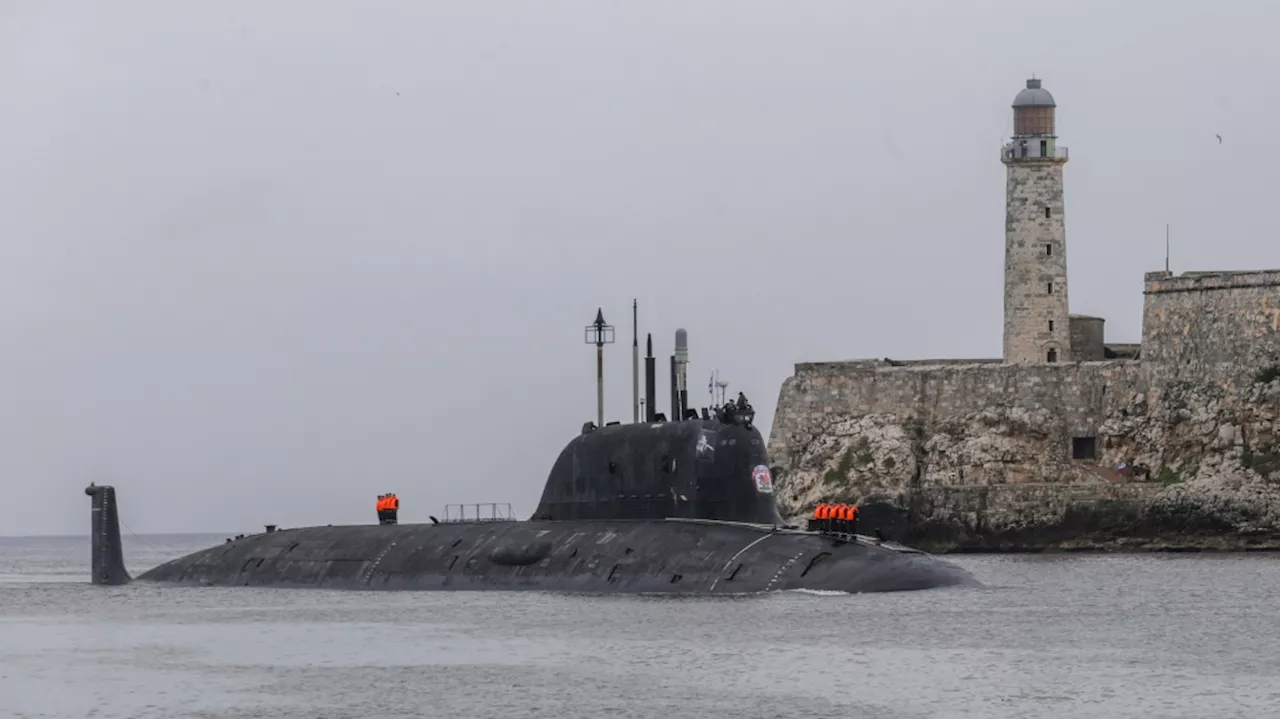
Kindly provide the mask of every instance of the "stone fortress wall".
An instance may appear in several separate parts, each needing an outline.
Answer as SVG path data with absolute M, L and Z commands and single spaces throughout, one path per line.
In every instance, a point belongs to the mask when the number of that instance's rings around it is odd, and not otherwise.
M 958 462 L 927 462 L 913 455 L 895 458 L 889 469 L 909 468 L 914 486 L 983 486 L 1002 483 L 1097 481 L 1098 477 L 1084 465 L 1071 463 L 1073 441 L 1086 442 L 1097 435 L 1108 414 L 1148 389 L 1138 362 L 1126 361 L 1045 364 L 1024 366 L 997 364 L 944 364 L 894 367 L 877 360 L 796 364 L 795 374 L 784 382 L 769 439 L 771 461 L 786 473 L 798 460 L 807 458 L 833 427 L 850 417 L 873 418 L 904 425 L 901 440 L 927 440 L 960 420 L 973 417 L 981 427 L 1012 429 L 1034 423 L 1044 436 L 1035 437 L 1035 465 L 1006 462 L 1015 446 L 1003 447 L 993 454 L 981 431 L 972 437 L 953 436 L 947 443 Z M 929 451 L 941 448 L 937 441 L 918 449 Z
M 1031 136 L 1028 170 L 1003 150 L 1009 171 L 1004 358 L 985 360 L 862 360 L 800 363 L 782 385 L 768 446 L 784 514 L 800 520 L 820 501 L 859 502 L 867 531 L 874 528 L 934 550 L 1193 545 L 1206 548 L 1280 543 L 1280 271 L 1146 273 L 1141 344 L 1107 344 L 1103 318 L 1067 314 L 1061 173 L 1065 149 Z M 1051 132 L 1053 99 L 1033 80 L 1013 105 L 1029 97 L 1029 113 L 1048 113 Z M 1047 282 L 1059 284 L 1060 298 L 1050 294 Z
M 1265 271 L 1211 272 L 1189 272 L 1175 276 L 1166 272 L 1148 272 L 1145 277 L 1142 349 L 1144 364 L 1158 382 L 1207 380 L 1233 382 L 1248 378 L 1251 370 L 1277 363 L 1277 343 L 1280 336 L 1280 270 Z

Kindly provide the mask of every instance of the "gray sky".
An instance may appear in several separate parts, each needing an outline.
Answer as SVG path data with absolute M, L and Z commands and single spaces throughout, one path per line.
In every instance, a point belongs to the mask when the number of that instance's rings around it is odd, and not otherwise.
M 630 421 L 630 299 L 639 297 L 643 332 L 654 332 L 661 388 L 676 326 L 690 331 L 692 397 L 702 401 L 712 368 L 753 399 L 767 435 L 780 385 L 797 361 L 868 357 L 998 357 L 1001 339 L 1004 173 L 997 150 L 1011 127 L 1010 101 L 1033 72 L 1057 98 L 1060 144 L 1070 148 L 1066 203 L 1071 311 L 1106 316 L 1108 341 L 1139 339 L 1143 272 L 1162 267 L 1165 223 L 1172 223 L 1174 270 L 1280 267 L 1275 200 L 1280 168 L 1272 159 L 1280 5 L 1261 2 L 709 2 L 96 2 L 0 1 L 0 534 L 87 532 L 89 480 L 118 486 L 125 523 L 135 532 L 259 530 L 262 524 L 372 522 L 375 494 L 397 491 L 404 521 L 419 521 L 451 502 L 510 501 L 522 517 L 533 510 L 554 457 L 595 412 L 594 353 L 582 333 L 600 305 L 620 340 L 606 350 L 606 417 Z

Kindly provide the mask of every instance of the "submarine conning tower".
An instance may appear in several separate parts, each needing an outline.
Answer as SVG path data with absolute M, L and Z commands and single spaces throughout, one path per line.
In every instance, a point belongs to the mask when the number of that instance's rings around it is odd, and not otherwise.
M 631 519 L 689 518 L 777 525 L 786 524 L 777 509 L 763 436 L 753 425 L 708 418 L 669 422 L 614 424 L 599 428 L 590 426 L 563 449 L 550 471 L 534 520 Z

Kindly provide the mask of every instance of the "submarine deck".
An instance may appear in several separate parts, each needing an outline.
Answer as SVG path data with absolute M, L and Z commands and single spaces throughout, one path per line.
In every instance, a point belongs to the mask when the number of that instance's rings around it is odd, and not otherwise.
M 698 593 L 740 593 L 803 588 L 857 592 L 902 590 L 975 583 L 968 573 L 953 564 L 916 550 L 861 536 L 823 534 L 807 530 L 737 522 L 674 518 L 643 520 L 473 521 L 427 524 L 318 526 L 251 535 L 165 563 L 139 576 L 138 580 L 202 585 L 409 590 L 521 589 L 593 592 Z

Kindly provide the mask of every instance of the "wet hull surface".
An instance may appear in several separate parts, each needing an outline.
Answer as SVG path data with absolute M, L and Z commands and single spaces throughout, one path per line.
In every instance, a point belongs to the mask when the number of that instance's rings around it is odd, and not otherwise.
M 966 571 L 946 561 L 918 551 L 876 543 L 866 538 L 838 538 L 828 535 L 756 525 L 700 520 L 580 520 L 312 527 L 252 535 L 168 562 L 141 575 L 138 580 L 196 585 L 388 590 L 539 590 L 606 593 L 733 593 L 801 589 L 865 592 L 910 590 L 977 583 Z

